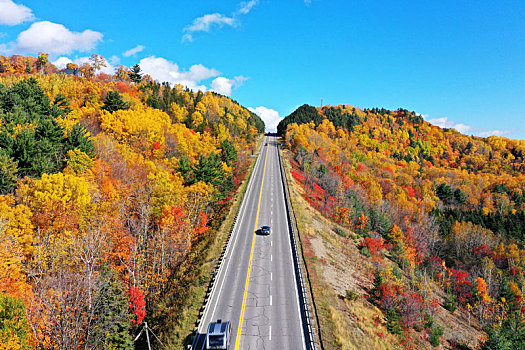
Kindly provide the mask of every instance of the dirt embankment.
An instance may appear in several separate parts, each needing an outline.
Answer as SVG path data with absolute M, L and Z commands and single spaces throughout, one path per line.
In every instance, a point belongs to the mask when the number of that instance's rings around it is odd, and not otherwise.
M 290 193 L 313 286 L 313 292 L 317 306 L 322 339 L 325 349 L 394 349 L 413 348 L 417 349 L 432 348 L 428 341 L 428 333 L 411 331 L 410 339 L 406 342 L 398 336 L 390 334 L 386 328 L 386 322 L 383 312 L 370 301 L 369 294 L 372 287 L 374 262 L 361 254 L 359 250 L 360 238 L 351 231 L 339 228 L 335 231 L 336 225 L 310 206 L 304 198 L 301 186 L 295 182 L 289 172 L 291 165 L 286 159 L 284 164 L 288 174 Z M 443 327 L 445 333 L 441 338 L 441 349 L 459 348 L 464 349 L 468 348 L 475 349 L 479 347 L 479 342 L 484 336 L 475 320 L 471 319 L 469 324 L 468 316 L 458 310 L 453 314 L 439 306 L 434 316 L 435 322 Z M 445 293 L 435 284 L 432 288 L 433 296 L 442 304 Z

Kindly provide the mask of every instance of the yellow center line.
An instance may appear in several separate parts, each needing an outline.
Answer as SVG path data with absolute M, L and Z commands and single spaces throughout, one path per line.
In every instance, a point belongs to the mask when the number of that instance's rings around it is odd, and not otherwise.
M 243 323 L 245 309 L 248 290 L 250 277 L 253 258 L 254 247 L 255 245 L 256 231 L 258 227 L 258 220 L 263 189 L 264 183 L 267 160 L 268 153 L 268 149 L 267 147 L 263 171 L 263 176 L 259 195 L 257 212 L 256 216 L 255 225 L 253 236 L 248 269 L 244 291 L 238 328 L 237 331 L 235 346 L 235 350 L 239 350 L 241 332 Z

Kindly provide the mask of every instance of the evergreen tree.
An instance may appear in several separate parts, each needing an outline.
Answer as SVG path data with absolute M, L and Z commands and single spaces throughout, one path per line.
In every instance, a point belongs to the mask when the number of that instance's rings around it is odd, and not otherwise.
M 123 101 L 122 97 L 118 91 L 109 91 L 106 96 L 102 109 L 109 111 L 110 113 L 114 112 L 118 110 L 125 110 L 129 108 L 129 104 L 124 101 Z
M 34 170 L 34 162 L 35 158 L 38 153 L 36 147 L 37 143 L 35 137 L 35 133 L 28 129 L 24 129 L 19 133 L 12 140 L 12 146 L 9 150 L 9 155 L 13 158 L 18 161 L 18 165 L 19 171 L 18 173 L 20 177 L 27 176 L 35 176 L 36 174 Z
M 17 167 L 17 162 L 12 160 L 9 156 L 0 153 L 0 193 L 1 195 L 5 194 L 10 193 L 15 189 L 16 185 L 18 168 Z
M 195 182 L 202 181 L 214 185 L 217 189 L 222 182 L 224 178 L 224 174 L 222 170 L 221 164 L 221 160 L 215 152 L 212 152 L 208 158 L 203 155 L 200 156 L 198 162 L 194 165 Z
M 70 108 L 70 104 L 69 102 L 63 94 L 60 93 L 56 95 L 53 105 L 52 109 L 52 113 L 55 118 L 56 117 L 60 115 L 66 115 L 73 110 Z
M 85 135 L 85 131 L 79 124 L 73 127 L 68 138 L 64 137 L 64 129 L 54 120 L 59 116 L 70 112 L 69 103 L 63 95 L 57 94 L 53 105 L 34 78 L 14 84 L 10 89 L 0 85 L 0 123 L 2 127 L 0 131 L 0 148 L 3 154 L 18 166 L 18 177 L 28 176 L 33 177 L 39 177 L 44 173 L 55 173 L 61 171 L 65 165 L 65 154 L 69 149 L 78 148 L 91 156 L 95 153 L 91 142 Z M 4 177 L 7 170 L 12 175 L 13 165 L 7 166 L 7 162 L 4 158 L 3 164 Z M 6 183 L 1 185 L 0 191 L 9 191 L 9 187 Z
M 387 311 L 385 317 L 386 315 L 386 327 L 389 332 L 393 334 L 402 334 L 403 330 L 399 323 L 400 318 L 396 310 L 392 309 Z
M 141 69 L 139 65 L 140 64 L 135 64 L 129 73 L 129 77 L 133 82 L 137 83 L 137 84 L 141 82 L 142 78 Z
M 467 197 L 459 188 L 454 191 L 454 197 L 456 200 L 458 202 L 462 204 L 466 202 Z
M 296 110 L 282 120 L 280 122 L 277 127 L 277 131 L 278 135 L 284 135 L 287 126 L 292 123 L 303 124 L 313 121 L 316 126 L 322 122 L 323 118 L 318 112 L 316 108 L 312 106 L 306 104 L 301 106 Z
M 37 143 L 37 153 L 32 166 L 32 176 L 36 176 L 40 177 L 43 173 L 55 173 L 61 171 L 64 166 L 64 159 L 65 155 L 64 144 L 65 141 L 64 132 L 61 126 L 54 119 L 46 119 L 48 120 L 43 120 L 36 130 L 35 135 L 35 139 Z
M 94 148 L 93 143 L 90 139 L 87 134 L 87 130 L 82 126 L 76 123 L 69 132 L 66 141 L 66 152 L 70 150 L 77 149 L 85 153 L 90 157 L 94 157 L 95 153 L 95 149 Z
M 131 320 L 131 315 L 129 311 L 129 301 L 123 286 L 118 277 L 116 272 L 110 267 L 106 265 L 101 270 L 98 284 L 99 290 L 95 304 L 94 321 L 93 331 L 88 340 L 91 349 L 133 349 L 133 342 L 130 334 Z
M 194 178 L 193 169 L 191 166 L 189 158 L 185 156 L 183 156 L 179 159 L 178 170 L 179 172 L 185 180 L 186 184 L 190 185 L 194 183 Z
M 383 283 L 383 279 L 381 275 L 379 270 L 376 270 L 374 276 L 372 291 L 372 294 L 378 298 L 381 298 L 380 287 Z
M 519 311 L 515 311 L 510 313 L 508 317 L 504 319 L 500 327 L 488 327 L 486 330 L 488 336 L 483 348 L 485 350 L 504 350 L 523 349 L 525 342 L 525 323 L 523 322 Z
M 441 200 L 446 202 L 447 201 L 453 198 L 453 192 L 450 186 L 445 183 L 441 183 L 436 189 L 436 194 Z
M 221 153 L 221 160 L 230 166 L 234 164 L 237 159 L 237 152 L 232 142 L 228 140 L 224 140 L 221 144 L 220 147 L 222 152 Z
M 39 122 L 43 119 L 47 119 L 52 118 L 51 111 L 51 102 L 47 96 L 40 87 L 34 78 L 29 79 L 15 84 L 7 90 L 3 85 L 0 89 L 0 110 L 4 113 L 0 113 L 0 119 L 8 126 L 20 125 L 30 123 Z

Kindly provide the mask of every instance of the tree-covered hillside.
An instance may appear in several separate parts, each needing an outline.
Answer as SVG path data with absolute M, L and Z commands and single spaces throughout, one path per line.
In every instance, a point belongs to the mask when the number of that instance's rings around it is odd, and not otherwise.
M 453 312 L 456 308 L 487 334 L 488 340 L 483 344 L 488 349 L 520 348 L 525 342 L 525 307 L 523 298 L 525 274 L 525 174 L 525 142 L 495 136 L 484 138 L 463 135 L 452 129 L 442 129 L 426 122 L 417 114 L 406 110 L 360 109 L 345 105 L 316 108 L 305 105 L 281 121 L 278 127 L 287 148 L 292 151 L 293 177 L 303 186 L 305 198 L 323 215 L 358 234 L 361 253 L 373 262 L 375 277 L 369 300 L 381 308 L 386 318 L 389 330 L 406 340 L 414 332 L 435 332 L 436 325 L 428 322 L 435 314 L 438 307 Z M 439 324 L 448 332 L 454 324 Z M 416 343 L 400 342 L 408 346 Z M 440 293 L 446 297 L 437 298 Z
M 182 316 L 194 284 L 199 284 L 200 271 L 210 245 L 237 188 L 246 174 L 258 135 L 265 130 L 261 119 L 231 99 L 211 92 L 193 92 L 183 87 L 157 83 L 135 71 L 119 70 L 115 76 L 94 75 L 95 67 L 90 66 L 83 77 L 54 74 L 48 63 L 31 57 L 0 58 L 0 349 L 65 348 L 130 349 L 145 320 L 161 340 L 167 340 Z M 15 67 L 21 62 L 28 65 L 21 71 Z M 135 344 L 139 349 L 145 338 L 141 337 Z

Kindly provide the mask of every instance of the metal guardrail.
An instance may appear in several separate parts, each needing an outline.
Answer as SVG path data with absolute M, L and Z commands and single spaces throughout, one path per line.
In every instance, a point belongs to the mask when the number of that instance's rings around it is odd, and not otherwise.
M 299 284 L 302 299 L 309 339 L 307 340 L 307 344 L 311 350 L 317 350 L 316 334 L 319 334 L 318 342 L 322 350 L 324 348 L 321 339 L 320 330 L 316 328 L 312 321 L 312 314 L 309 300 L 313 307 L 313 311 L 318 327 L 319 323 L 317 309 L 313 296 L 312 287 L 308 270 L 305 266 L 303 268 L 304 254 L 300 240 L 295 214 L 291 203 L 286 175 L 282 161 L 281 149 L 278 145 L 279 161 L 284 191 L 290 234 L 292 245 L 293 256 L 296 264 L 297 272 L 297 277 Z M 306 279 L 303 277 L 306 272 Z
M 300 239 L 297 227 L 296 219 L 290 199 L 288 186 L 282 161 L 281 150 L 278 145 L 279 162 L 281 173 L 281 179 L 283 184 L 287 215 L 294 261 L 296 265 L 297 277 L 304 310 L 308 335 L 307 345 L 310 350 L 317 350 L 316 334 L 319 332 L 319 340 L 320 348 L 323 349 L 319 330 L 315 326 L 312 321 L 312 314 L 309 299 L 313 306 L 313 312 L 318 324 L 319 324 L 315 302 L 310 295 L 312 288 L 308 269 L 304 268 L 302 262 L 304 258 L 304 253 L 301 245 L 296 242 Z M 216 278 L 219 274 L 222 268 L 225 254 L 230 244 L 233 232 L 236 228 L 238 216 L 242 211 L 245 205 L 244 198 L 252 182 L 253 177 L 251 177 L 241 200 L 241 205 L 235 217 L 222 252 L 209 284 L 203 304 L 199 311 L 199 315 L 194 327 L 193 333 L 194 339 L 192 345 L 188 346 L 188 350 L 194 349 L 198 337 L 196 336 L 203 320 L 204 314 L 208 307 L 210 298 L 216 287 Z M 304 277 L 304 270 L 306 273 L 306 280 Z M 305 286 L 307 282 L 309 289 Z
M 204 302 L 199 311 L 199 315 L 194 327 L 193 332 L 193 338 L 192 345 L 188 346 L 188 350 L 194 349 L 196 344 L 195 344 L 198 339 L 197 335 L 202 322 L 203 322 L 203 317 L 208 307 L 210 298 L 214 291 L 216 287 L 216 279 L 220 272 L 223 266 L 224 258 L 226 252 L 230 244 L 233 232 L 236 228 L 238 216 L 244 210 L 245 204 L 244 198 L 250 187 L 252 183 L 253 179 L 252 175 L 257 165 L 257 159 L 250 175 L 250 178 L 241 199 L 241 204 L 234 218 L 232 226 L 229 233 L 218 261 L 217 265 L 212 274 L 212 276 L 205 295 Z
M 218 260 L 217 266 L 213 272 L 204 300 L 203 304 L 199 310 L 199 315 L 194 327 L 193 332 L 193 336 L 194 338 L 192 344 L 188 348 L 188 350 L 194 349 L 195 343 L 198 339 L 197 335 L 200 327 L 203 320 L 204 314 L 208 307 L 211 296 L 216 287 L 216 279 L 223 265 L 225 253 L 230 243 L 232 234 L 236 224 L 237 220 L 238 214 L 234 217 L 234 223 L 229 233 L 225 244 L 222 252 Z

